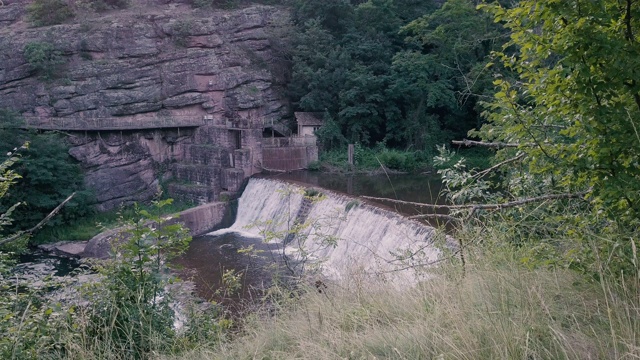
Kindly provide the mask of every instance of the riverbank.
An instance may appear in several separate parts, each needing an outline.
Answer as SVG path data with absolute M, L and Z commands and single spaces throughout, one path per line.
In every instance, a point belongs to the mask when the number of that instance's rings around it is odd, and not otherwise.
M 610 359 L 634 358 L 640 355 L 640 302 L 636 277 L 624 286 L 605 275 L 599 283 L 587 276 L 562 268 L 528 268 L 518 261 L 527 250 L 493 243 L 469 250 L 464 273 L 461 263 L 455 259 L 442 263 L 433 272 L 435 276 L 417 286 L 400 290 L 383 281 L 364 280 L 356 275 L 340 282 L 323 284 L 308 283 L 304 294 L 294 294 L 282 288 L 271 289 L 272 299 L 279 299 L 277 313 L 260 313 L 245 319 L 242 333 L 228 341 L 175 356 L 166 356 L 162 359 L 372 359 Z
M 87 241 L 100 233 L 113 228 L 119 225 L 124 221 L 132 219 L 135 215 L 134 206 L 127 206 L 119 209 L 105 212 L 93 212 L 88 216 L 78 219 L 71 224 L 52 226 L 46 226 L 38 232 L 30 239 L 30 244 L 35 245 L 54 243 L 64 241 Z M 181 202 L 171 202 L 173 203 L 160 209 L 148 204 L 139 204 L 141 208 L 153 214 L 163 216 L 177 213 L 191 208 L 195 206 L 194 204 Z
M 436 170 L 433 163 L 434 151 L 417 151 L 390 149 L 383 147 L 368 148 L 356 146 L 354 158 L 355 165 L 348 165 L 347 149 L 337 149 L 321 152 L 319 161 L 309 164 L 308 170 L 329 173 L 355 173 L 371 175 L 390 174 L 435 174 Z M 455 155 L 449 163 L 441 167 L 448 167 L 463 158 L 469 169 L 479 168 L 489 168 L 493 153 L 487 149 L 477 148 L 460 148 L 454 150 Z
M 636 357 L 640 355 L 640 301 L 637 276 L 631 275 L 620 281 L 617 274 L 600 272 L 598 281 L 594 281 L 594 274 L 580 273 L 552 263 L 524 262 L 536 250 L 536 244 L 515 244 L 512 234 L 496 224 L 487 223 L 481 236 L 472 227 L 455 235 L 465 244 L 473 244 L 464 248 L 465 264 L 461 263 L 459 254 L 449 254 L 437 266 L 423 270 L 429 279 L 414 286 L 398 287 L 396 283 L 355 270 L 343 277 L 332 280 L 304 277 L 292 288 L 275 281 L 255 298 L 250 313 L 230 320 L 217 305 L 212 312 L 203 313 L 199 307 L 191 313 L 194 322 L 186 335 L 153 334 L 145 351 L 154 358 L 173 359 L 241 359 L 252 358 L 301 359 L 373 358 L 378 359 L 465 359 L 532 358 L 567 359 Z M 66 331 L 58 342 L 65 351 L 59 358 L 78 359 L 96 357 L 118 359 L 125 358 L 126 348 L 114 349 L 109 338 L 92 339 L 91 328 L 85 332 Z M 226 298 L 243 280 L 234 273 L 220 271 L 220 290 Z M 219 243 L 215 247 L 203 243 L 203 249 L 212 250 L 221 256 L 237 255 L 242 245 Z M 269 191 L 264 189 L 255 192 L 264 196 L 301 192 Z M 133 309 L 121 308 L 133 312 L 149 304 L 139 302 Z M 249 219 L 237 227 L 246 231 L 245 225 L 257 223 Z M 252 205 L 267 204 L 250 196 Z M 348 210 L 344 202 L 330 207 Z M 332 180 L 348 183 L 350 176 Z M 398 188 L 416 188 L 411 182 Z M 407 231 L 393 231 L 397 236 L 406 235 Z M 77 342 L 78 336 L 92 341 Z M 263 216 L 271 221 L 277 220 L 275 216 Z M 120 329 L 108 328 L 113 335 Z

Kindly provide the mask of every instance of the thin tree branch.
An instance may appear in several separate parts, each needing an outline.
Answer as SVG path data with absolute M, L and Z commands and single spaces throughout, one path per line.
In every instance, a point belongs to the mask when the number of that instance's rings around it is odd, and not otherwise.
M 526 155 L 525 153 L 521 153 L 521 154 L 515 157 L 508 159 L 497 164 L 474 175 L 473 177 L 479 179 L 483 177 L 489 173 L 501 167 L 502 166 L 518 160 L 522 158 Z
M 582 192 L 573 193 L 550 194 L 536 197 L 523 199 L 499 204 L 475 204 L 453 205 L 447 205 L 429 204 L 397 200 L 386 198 L 381 198 L 366 196 L 360 196 L 361 198 L 378 201 L 384 201 L 433 209 L 433 210 L 442 209 L 446 209 L 450 210 L 455 209 L 473 209 L 474 211 L 479 210 L 499 210 L 541 201 L 565 199 L 578 198 L 584 197 L 590 190 Z
M 448 221 L 455 222 L 459 222 L 460 220 L 461 219 L 445 214 L 440 214 L 434 213 L 432 214 L 423 214 L 411 216 L 408 217 L 408 219 L 417 219 L 434 218 L 438 219 L 439 218 L 444 219 Z
M 0 245 L 14 241 L 18 239 L 24 235 L 30 235 L 41 228 L 55 216 L 75 195 L 75 191 L 54 209 L 43 219 L 35 226 L 32 228 L 24 231 L 20 231 L 9 237 L 0 240 Z
M 473 140 L 464 139 L 460 141 L 458 140 L 452 140 L 452 144 L 456 145 L 475 146 L 479 146 L 499 149 L 500 148 L 504 148 L 517 147 L 521 144 L 514 143 L 492 142 L 473 141 Z
M 633 42 L 635 39 L 632 28 L 632 20 L 631 16 L 632 6 L 632 0 L 627 0 L 626 3 L 625 19 L 624 19 L 626 27 L 625 36 L 628 41 Z

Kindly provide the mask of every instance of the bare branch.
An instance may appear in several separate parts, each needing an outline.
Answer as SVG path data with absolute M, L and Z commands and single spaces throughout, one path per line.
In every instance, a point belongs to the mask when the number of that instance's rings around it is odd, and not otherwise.
M 407 217 L 410 219 L 417 219 L 434 218 L 438 219 L 438 218 L 453 222 L 458 222 L 461 220 L 458 218 L 454 217 L 450 215 L 444 214 L 432 213 L 434 214 L 423 214 L 411 216 Z
M 411 205 L 419 207 L 428 208 L 435 210 L 442 209 L 448 210 L 460 205 L 444 205 L 432 204 L 413 202 L 398 200 L 387 198 L 382 198 L 367 196 L 359 196 L 362 198 L 377 201 L 383 201 L 401 204 L 406 205 Z
M 494 148 L 498 149 L 500 148 L 504 148 L 517 147 L 521 144 L 514 143 L 492 142 L 473 141 L 473 140 L 464 139 L 460 141 L 454 140 L 451 142 L 455 145 L 476 146 Z
M 518 160 L 524 157 L 526 153 L 522 153 L 517 156 L 506 160 L 499 163 L 472 176 L 478 179 L 479 179 L 502 166 Z
M 523 199 L 499 204 L 475 204 L 453 205 L 447 205 L 431 204 L 412 202 L 385 198 L 381 198 L 366 196 L 361 196 L 361 198 L 378 201 L 383 201 L 407 205 L 411 205 L 435 210 L 442 209 L 452 210 L 453 209 L 472 209 L 473 211 L 480 210 L 499 210 L 541 201 L 565 199 L 578 198 L 582 198 L 592 190 L 575 193 L 550 194 L 536 197 Z
M 54 217 L 62 208 L 67 203 L 74 197 L 76 193 L 74 192 L 61 203 L 54 209 L 43 219 L 35 226 L 33 228 L 23 231 L 18 232 L 11 236 L 0 240 L 0 245 L 14 241 L 18 239 L 24 235 L 29 235 L 40 229 L 42 227 Z

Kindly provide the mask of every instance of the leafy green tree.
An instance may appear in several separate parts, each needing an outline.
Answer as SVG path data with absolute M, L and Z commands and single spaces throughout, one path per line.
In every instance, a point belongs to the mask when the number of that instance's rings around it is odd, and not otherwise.
M 393 113 L 393 104 L 385 103 L 391 59 L 395 50 L 401 42 L 397 34 L 397 29 L 401 22 L 395 15 L 395 7 L 392 1 L 372 0 L 355 5 L 345 2 L 334 2 L 315 8 L 305 4 L 298 6 L 297 19 L 301 32 L 295 39 L 296 45 L 293 52 L 293 69 L 290 90 L 296 106 L 307 111 L 326 111 L 340 128 L 344 138 L 352 142 L 358 141 L 371 144 L 381 140 L 384 136 L 384 127 L 389 113 Z
M 293 12 L 292 10 L 293 20 L 299 25 L 303 25 L 308 21 L 312 19 L 316 19 L 321 27 L 328 30 L 334 36 L 339 36 L 346 32 L 352 22 L 353 14 L 353 7 L 350 1 L 338 0 L 294 0 L 292 3 Z
M 288 87 L 295 107 L 305 111 L 326 112 L 334 129 L 320 134 L 335 134 L 335 126 L 339 127 L 343 140 L 370 146 L 380 143 L 393 147 L 418 150 L 433 150 L 435 145 L 455 136 L 460 136 L 479 123 L 477 100 L 493 91 L 490 75 L 485 69 L 488 54 L 502 43 L 500 28 L 488 15 L 476 10 L 471 0 L 449 0 L 439 10 L 433 1 L 407 0 L 369 0 L 363 1 L 298 2 L 294 3 L 294 15 L 299 31 L 294 37 L 292 79 Z
M 5 211 L 14 204 L 19 202 L 23 204 L 14 210 L 12 216 L 14 220 L 13 226 L 4 230 L 12 232 L 29 228 L 42 219 L 54 208 L 64 200 L 72 193 L 76 191 L 76 196 L 65 207 L 58 216 L 52 219 L 46 226 L 58 226 L 88 214 L 92 211 L 93 195 L 84 188 L 82 170 L 77 162 L 68 153 L 68 146 L 61 135 L 53 133 L 38 134 L 34 132 L 22 130 L 16 126 L 19 118 L 7 111 L 1 111 L 0 116 L 0 122 L 3 126 L 0 130 L 0 150 L 4 153 L 11 151 L 29 141 L 29 147 L 21 152 L 21 161 L 13 164 L 11 170 L 23 177 L 0 201 L 0 211 Z
M 393 61 L 393 83 L 390 89 L 390 95 L 399 105 L 404 116 L 399 118 L 400 124 L 395 124 L 388 135 L 390 139 L 406 141 L 419 147 L 431 146 L 443 142 L 449 138 L 462 136 L 471 128 L 479 124 L 479 112 L 476 104 L 478 100 L 491 95 L 493 89 L 491 72 L 485 70 L 490 51 L 499 49 L 504 41 L 504 32 L 499 25 L 495 24 L 488 14 L 476 10 L 472 0 L 448 0 L 438 9 L 413 21 L 402 28 L 401 32 L 404 36 L 408 49 L 396 54 Z
M 493 83 L 499 88 L 493 100 L 485 104 L 488 123 L 469 134 L 483 138 L 481 143 L 465 140 L 463 144 L 477 144 L 497 149 L 496 165 L 483 171 L 465 171 L 462 161 L 442 173 L 445 184 L 456 187 L 450 198 L 463 205 L 453 210 L 466 213 L 464 224 L 471 224 L 470 218 L 479 217 L 483 224 L 490 223 L 500 231 L 506 232 L 515 244 L 531 246 L 531 254 L 522 261 L 562 265 L 600 276 L 605 273 L 619 276 L 637 272 L 636 240 L 638 236 L 640 189 L 640 138 L 637 121 L 640 116 L 640 94 L 638 66 L 640 51 L 637 35 L 640 28 L 640 7 L 633 1 L 523 1 L 513 8 L 506 8 L 498 4 L 482 5 L 511 31 L 510 39 L 495 56 L 514 76 L 497 78 Z
M 188 248 L 191 238 L 186 228 L 178 223 L 169 224 L 167 218 L 140 208 L 135 204 L 135 219 L 121 221 L 124 231 L 114 245 L 114 258 L 99 268 L 100 274 L 104 276 L 104 281 L 95 290 L 87 293 L 93 305 L 90 310 L 90 320 L 85 335 L 98 338 L 106 343 L 112 343 L 131 358 L 147 358 L 151 350 L 167 350 L 173 345 L 165 340 L 177 337 L 172 326 L 176 315 L 170 306 L 171 296 L 167 291 L 167 287 L 173 280 L 168 271 L 168 260 L 183 253 Z M 172 199 L 153 202 L 157 210 L 172 203 Z
M 65 328 L 67 318 L 65 312 L 60 310 L 60 306 L 44 306 L 46 289 L 53 288 L 61 284 L 47 279 L 39 281 L 39 285 L 34 286 L 35 279 L 24 279 L 12 273 L 12 269 L 15 264 L 15 259 L 4 250 L 23 239 L 18 233 L 11 236 L 3 236 L 5 228 L 13 223 L 12 213 L 22 203 L 15 203 L 6 210 L 0 213 L 0 269 L 0 325 L 0 331 L 3 335 L 0 339 L 0 356 L 4 359 L 37 359 L 42 357 L 42 350 L 51 352 L 56 350 L 60 344 L 61 334 L 59 330 Z M 16 163 L 20 163 L 20 153 L 27 148 L 29 144 L 25 144 L 7 153 L 7 158 L 0 163 L 0 201 L 6 196 L 10 188 L 16 184 L 20 177 L 13 169 Z
M 497 5 L 484 6 L 511 31 L 511 39 L 506 46 L 517 49 L 515 54 L 497 53 L 503 64 L 518 74 L 518 80 L 499 79 L 494 82 L 500 89 L 486 114 L 490 122 L 478 133 L 487 140 L 515 143 L 527 154 L 526 162 L 531 173 L 550 178 L 554 187 L 572 190 L 588 190 L 588 197 L 598 210 L 604 210 L 614 217 L 638 220 L 640 209 L 640 137 L 638 130 L 640 114 L 640 44 L 638 40 L 640 29 L 640 5 L 633 0 L 619 1 L 608 0 L 595 2 L 569 1 L 522 1 L 510 10 Z

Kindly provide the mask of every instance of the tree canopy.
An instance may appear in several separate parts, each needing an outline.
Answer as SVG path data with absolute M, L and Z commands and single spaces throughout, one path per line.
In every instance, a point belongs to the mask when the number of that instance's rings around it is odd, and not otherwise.
M 555 187 L 570 190 L 589 190 L 589 197 L 599 210 L 604 210 L 615 216 L 637 219 L 640 211 L 640 123 L 640 44 L 637 37 L 640 30 L 640 6 L 633 0 L 585 2 L 574 0 L 570 1 L 521 1 L 517 7 L 509 9 L 494 5 L 484 7 L 511 31 L 511 39 L 507 45 L 518 50 L 514 53 L 497 53 L 503 64 L 519 75 L 516 80 L 498 79 L 494 82 L 500 89 L 488 107 L 487 116 L 490 121 L 478 134 L 488 141 L 517 142 L 520 150 L 527 154 L 526 163 L 531 173 L 548 179 Z
M 79 164 L 68 153 L 68 147 L 62 135 L 51 133 L 40 134 L 33 132 L 21 130 L 16 124 L 21 120 L 10 112 L 3 110 L 0 114 L 2 127 L 0 131 L 0 152 L 5 154 L 27 142 L 29 146 L 19 152 L 20 161 L 11 163 L 11 171 L 21 177 L 20 181 L 14 184 L 0 200 L 0 213 L 4 212 L 16 203 L 22 203 L 12 212 L 13 226 L 4 228 L 5 234 L 29 228 L 42 219 L 54 208 L 72 193 L 76 192 L 74 199 L 66 205 L 60 214 L 49 222 L 47 226 L 55 226 L 72 221 L 92 211 L 90 204 L 93 199 L 92 194 L 84 188 L 82 171 Z
M 364 145 L 387 144 L 392 147 L 434 150 L 436 144 L 464 134 L 480 122 L 477 101 L 488 93 L 493 86 L 485 69 L 486 57 L 492 50 L 498 49 L 504 40 L 502 28 L 493 22 L 488 14 L 478 11 L 472 0 L 449 0 L 439 9 L 435 1 L 399 0 L 335 1 L 300 1 L 294 3 L 294 20 L 299 28 L 294 40 L 292 79 L 290 91 L 295 108 L 306 111 L 324 112 L 333 130 L 320 133 L 321 141 L 326 136 L 331 144 L 346 142 L 358 142 Z

